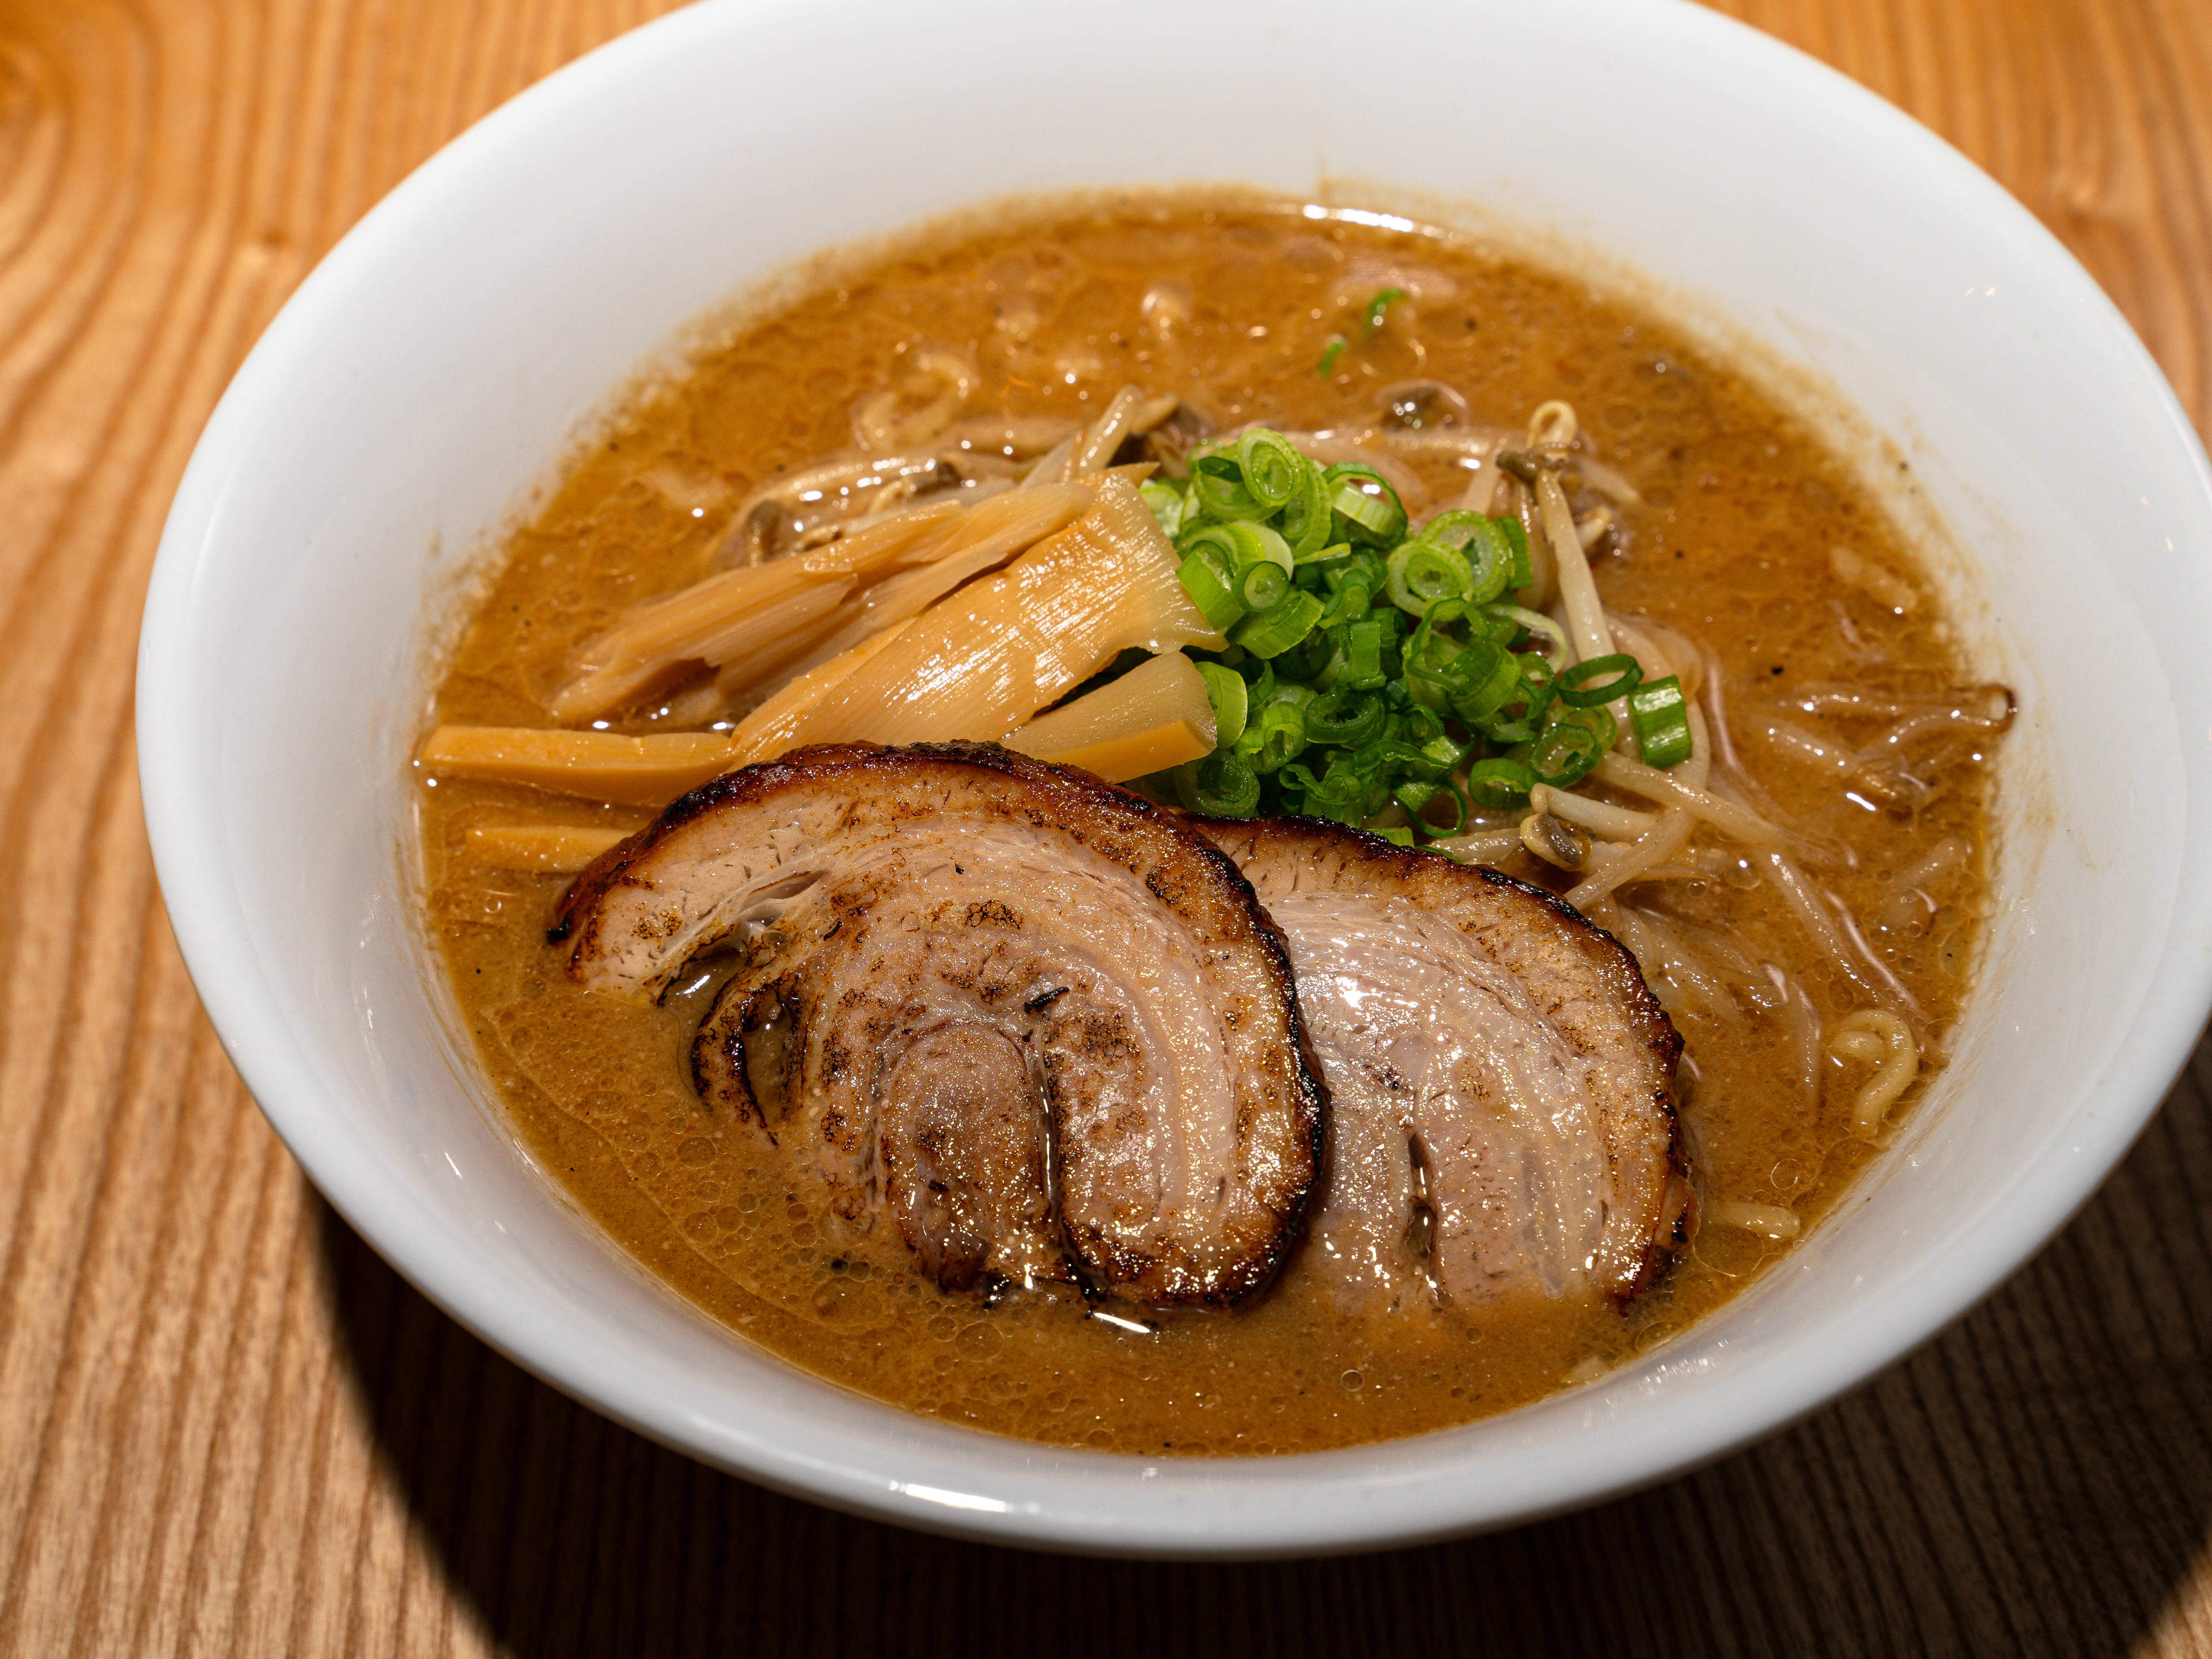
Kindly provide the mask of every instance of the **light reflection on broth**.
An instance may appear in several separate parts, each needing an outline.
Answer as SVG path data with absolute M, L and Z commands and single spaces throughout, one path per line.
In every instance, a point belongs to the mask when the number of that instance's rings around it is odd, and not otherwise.
M 1403 1436 L 1499 1411 L 1601 1374 L 1715 1308 L 1826 1212 L 1927 1084 L 1969 984 L 1987 913 L 1991 744 L 2005 717 L 1999 693 L 1971 694 L 1962 652 L 1887 514 L 1797 421 L 1653 317 L 1474 246 L 1260 210 L 1175 204 L 1089 214 L 910 250 L 741 330 L 677 380 L 638 397 L 512 544 L 440 688 L 441 722 L 539 726 L 578 650 L 641 600 L 698 580 L 720 547 L 746 562 L 803 543 L 843 501 L 911 480 L 887 465 L 778 479 L 863 437 L 879 459 L 963 434 L 970 482 L 995 478 L 1095 416 L 1124 384 L 1186 398 L 1224 430 L 1254 421 L 1294 432 L 1418 422 L 1417 431 L 1525 427 L 1548 399 L 1571 403 L 1589 460 L 1628 488 L 1586 536 L 1604 605 L 1635 643 L 1718 682 L 1696 701 L 1725 726 L 1762 811 L 1792 834 L 1783 859 L 1700 825 L 1656 878 L 1596 900 L 1592 914 L 1634 951 L 1686 1042 L 1681 1126 L 1705 1222 L 1671 1271 L 1625 1312 L 1522 1296 L 1468 1308 L 1352 1311 L 1297 1257 L 1267 1295 L 1232 1312 L 1089 1317 L 1071 1297 L 944 1292 L 891 1250 L 846 1238 L 747 1135 L 710 1117 L 690 1089 L 686 1053 L 720 979 L 702 969 L 655 1007 L 580 990 L 543 934 L 568 878 L 530 864 L 573 865 L 651 813 L 456 776 L 420 797 L 428 908 L 459 1006 L 523 1140 L 615 1237 L 707 1311 L 799 1365 L 892 1404 L 1014 1436 L 1146 1453 L 1287 1452 Z M 1595 787 L 1547 814 L 1546 854 L 1506 852 L 1510 872 L 1566 892 L 1589 845 L 1649 823 L 1666 804 Z M 633 731 L 686 729 L 745 712 L 708 677 L 671 687 L 615 725 Z M 1391 459 L 1436 507 L 1456 499 L 1468 477 L 1448 448 L 1407 442 Z M 1899 1022 L 1870 1013 L 1868 983 L 1886 975 L 1915 1015 L 1914 1075 L 1899 1082 Z M 1865 935 L 1823 951 L 1808 931 L 1841 929 L 1831 898 Z M 1370 330 L 1364 309 L 1389 289 L 1402 294 Z M 564 836 L 515 851 L 533 823 Z

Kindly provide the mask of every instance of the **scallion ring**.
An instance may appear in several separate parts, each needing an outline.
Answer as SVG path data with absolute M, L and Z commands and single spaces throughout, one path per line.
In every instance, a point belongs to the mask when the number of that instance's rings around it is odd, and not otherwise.
M 1519 593 L 1534 585 L 1534 568 L 1526 528 L 1517 515 L 1499 515 L 1493 520 L 1509 544 L 1511 558 L 1509 590 Z
M 1542 640 L 1547 647 L 1543 653 L 1555 670 L 1565 666 L 1570 645 L 1565 629 L 1547 616 L 1516 605 L 1494 605 L 1487 608 L 1492 615 L 1513 621 L 1522 630 Z
M 1344 520 L 1354 537 L 1386 548 L 1401 540 L 1407 523 L 1406 512 L 1393 487 L 1374 469 L 1358 463 L 1339 463 L 1328 467 L 1323 477 L 1329 488 L 1331 509 Z
M 1447 695 L 1453 713 L 1467 724 L 1478 725 L 1492 718 L 1521 692 L 1525 684 L 1520 665 L 1513 656 L 1486 638 L 1474 643 L 1453 661 L 1447 681 Z
M 1664 770 L 1690 758 L 1693 746 L 1686 702 L 1678 675 L 1644 683 L 1628 696 L 1630 721 L 1644 764 Z
M 1527 804 L 1531 789 L 1537 781 L 1529 766 L 1510 758 L 1494 758 L 1474 763 L 1467 773 L 1467 793 L 1477 804 L 1493 811 L 1505 811 Z
M 1468 562 L 1457 553 L 1439 544 L 1416 538 L 1401 544 L 1387 559 L 1389 595 L 1392 602 L 1411 616 L 1425 617 L 1432 606 L 1443 600 L 1464 600 L 1470 597 Z
M 1468 514 L 1477 521 L 1462 549 L 1469 568 L 1469 599 L 1477 605 L 1495 601 L 1514 586 L 1515 556 L 1499 520 Z
M 1177 570 L 1179 582 L 1209 625 L 1218 631 L 1226 631 L 1244 616 L 1244 609 L 1239 603 L 1228 577 L 1205 551 L 1193 551 L 1183 559 Z
M 1263 428 L 1255 428 L 1244 433 L 1238 441 L 1237 456 L 1246 492 L 1273 513 L 1291 503 L 1299 495 L 1306 471 L 1311 465 L 1283 434 Z
M 1186 499 L 1183 491 L 1170 482 L 1158 479 L 1146 479 L 1139 485 L 1139 495 L 1163 531 L 1172 541 L 1180 532 L 1185 511 Z
M 1382 699 L 1372 691 L 1340 687 L 1322 695 L 1305 708 L 1306 734 L 1311 742 L 1354 749 L 1382 733 L 1388 715 Z
M 1258 732 L 1257 746 L 1248 744 L 1240 747 L 1239 753 L 1253 753 L 1252 765 L 1261 774 L 1273 772 L 1304 751 L 1308 743 L 1304 708 L 1296 702 L 1273 703 L 1261 711 L 1257 722 L 1250 730 Z
M 1602 732 L 1593 723 L 1562 716 L 1545 728 L 1533 741 L 1527 754 L 1527 765 L 1538 781 L 1554 787 L 1571 787 L 1588 775 L 1610 748 L 1613 734 L 1609 717 Z
M 1248 719 L 1249 690 L 1243 678 L 1230 668 L 1211 662 L 1201 662 L 1197 665 L 1215 715 L 1217 748 L 1225 750 L 1234 745 L 1244 731 Z
M 1248 611 L 1267 611 L 1280 602 L 1291 592 L 1291 580 L 1280 567 L 1270 562 L 1261 561 L 1246 567 L 1238 575 L 1236 592 L 1238 603 Z
M 1256 563 L 1266 562 L 1278 567 L 1287 578 L 1296 568 L 1289 548 L 1280 535 L 1266 526 L 1249 521 L 1206 525 L 1187 533 L 1177 544 L 1182 553 L 1205 552 L 1218 557 L 1228 573 L 1242 573 Z
M 1371 618 L 1364 618 L 1348 624 L 1345 643 L 1347 662 L 1341 684 L 1358 690 L 1379 690 L 1389 678 L 1382 660 L 1387 635 L 1382 623 Z
M 1329 505 L 1331 492 L 1321 467 L 1301 455 L 1299 477 L 1296 491 L 1280 511 L 1280 531 L 1291 546 L 1295 562 L 1304 563 L 1340 556 L 1334 550 L 1349 550 L 1349 544 L 1335 537 L 1335 520 Z
M 1406 810 L 1418 829 L 1430 836 L 1455 836 L 1464 825 L 1468 816 L 1468 799 L 1448 782 L 1436 784 L 1411 779 L 1394 790 L 1394 798 Z M 1440 799 L 1453 810 L 1449 823 L 1438 823 L 1429 813 Z
M 1558 696 L 1569 707 L 1580 709 L 1598 708 L 1633 693 L 1642 680 L 1642 670 L 1633 657 L 1624 653 L 1619 653 L 1580 661 L 1561 671 L 1557 677 Z
M 1259 773 L 1232 749 L 1223 749 L 1197 763 L 1192 780 L 1192 807 L 1202 814 L 1220 817 L 1247 817 L 1259 806 L 1261 786 Z
M 1232 641 L 1255 656 L 1265 659 L 1277 657 L 1304 641 L 1319 622 L 1326 606 L 1316 596 L 1301 590 L 1292 589 L 1275 605 L 1265 611 L 1247 616 L 1230 629 Z
M 1188 465 L 1192 501 L 1207 519 L 1225 523 L 1262 519 L 1276 509 L 1255 499 L 1245 487 L 1242 468 L 1236 456 L 1218 452 L 1194 457 Z

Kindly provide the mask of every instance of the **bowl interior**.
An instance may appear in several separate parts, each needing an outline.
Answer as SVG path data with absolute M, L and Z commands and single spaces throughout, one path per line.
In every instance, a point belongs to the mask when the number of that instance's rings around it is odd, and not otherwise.
M 472 129 L 370 216 L 303 287 L 243 369 L 195 456 L 164 539 L 142 651 L 141 734 L 148 817 L 177 934 L 232 1057 L 310 1175 L 356 1226 L 428 1294 L 523 1364 L 648 1434 L 758 1480 L 912 1523 L 1078 1548 L 1245 1554 L 1370 1545 L 1531 1516 L 1670 1472 L 1786 1421 L 1917 1342 L 2026 1258 L 2087 1194 L 2152 1110 L 2204 1013 L 2207 930 L 2208 490 L 2202 453 L 2140 346 L 2077 266 L 1989 180 L 1893 110 L 1784 48 L 1685 4 L 1409 3 L 1365 15 L 1358 30 L 1310 0 L 1182 8 L 1143 0 L 1104 16 L 988 0 L 920 10 L 881 1 L 711 0 L 613 44 Z M 1973 644 L 2019 691 L 1990 958 L 1938 1097 L 1849 1207 L 1748 1293 L 1638 1365 L 1528 1409 L 1417 1441 L 1263 1462 L 1160 1462 L 1040 1449 L 907 1417 L 811 1380 L 725 1334 L 632 1267 L 528 1166 L 448 1035 L 403 884 L 406 752 L 423 705 L 425 635 L 452 586 L 624 381 L 718 301 L 811 254 L 1007 194 L 1219 180 L 1311 198 L 1333 177 L 1389 181 L 1344 201 L 1410 201 L 1640 282 L 1680 319 L 1776 355 L 1863 413 L 1905 508 L 1948 523 Z M 2148 677 L 2117 718 L 2112 664 Z

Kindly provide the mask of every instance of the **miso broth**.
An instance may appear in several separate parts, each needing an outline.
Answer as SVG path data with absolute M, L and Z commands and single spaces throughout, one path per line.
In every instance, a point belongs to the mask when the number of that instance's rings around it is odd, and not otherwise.
M 1125 383 L 1181 395 L 1218 428 L 1349 428 L 1437 413 L 1388 407 L 1390 387 L 1452 387 L 1471 424 L 1517 428 L 1547 399 L 1571 400 L 1589 453 L 1634 489 L 1590 556 L 1607 606 L 1660 623 L 1703 647 L 1719 672 L 1729 740 L 1777 820 L 1832 854 L 1808 871 L 1917 1013 L 1921 1074 L 1887 1123 L 1912 1111 L 1970 988 L 1987 911 L 1995 720 L 1905 725 L 1911 711 L 1967 697 L 1973 677 L 1962 645 L 1889 509 L 1799 419 L 1661 319 L 1573 279 L 1448 235 L 1403 233 L 1265 204 L 1173 198 L 1010 222 L 982 234 L 917 240 L 743 325 L 634 398 L 508 544 L 437 690 L 438 720 L 531 726 L 577 647 L 640 599 L 697 579 L 757 484 L 854 441 L 854 408 L 888 391 L 900 411 L 927 399 L 910 366 L 918 352 L 952 351 L 975 368 L 969 410 L 1081 422 Z M 1700 832 L 1691 870 L 1636 889 L 1636 903 L 1682 938 L 1722 937 L 1774 975 L 1771 994 L 1737 986 L 1728 1012 L 1644 963 L 1686 1042 L 1680 1122 L 1705 1220 L 1670 1272 L 1623 1312 L 1533 1303 L 1351 1315 L 1293 1258 L 1269 1291 L 1237 1309 L 1151 1315 L 1061 1295 L 947 1293 L 882 1246 L 848 1238 L 806 1202 L 750 1136 L 701 1107 L 685 1060 L 704 991 L 647 1006 L 580 990 L 544 932 L 569 878 L 489 866 L 467 835 L 486 823 L 642 826 L 652 812 L 449 776 L 418 791 L 427 915 L 459 1010 L 523 1143 L 615 1239 L 711 1316 L 795 1364 L 890 1404 L 1010 1436 L 1151 1455 L 1294 1452 L 1410 1435 L 1508 1409 L 1603 1372 L 1702 1317 L 1790 1247 L 1767 1234 L 1815 1225 L 1879 1148 L 1852 1121 L 1866 1079 L 1824 1042 L 1867 999 L 1741 849 Z M 617 727 L 667 730 L 717 712 L 679 687 Z M 1444 502 L 1459 483 L 1449 454 L 1400 458 Z M 1874 793 L 1843 759 L 1895 738 Z M 1522 852 L 1510 872 L 1565 891 L 1566 873 Z

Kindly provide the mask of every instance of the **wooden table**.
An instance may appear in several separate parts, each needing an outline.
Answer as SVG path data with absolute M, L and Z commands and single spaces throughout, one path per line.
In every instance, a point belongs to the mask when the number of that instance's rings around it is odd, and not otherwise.
M 609 1425 L 494 1356 L 400 1281 L 320 1202 L 268 1130 L 217 1048 L 168 934 L 139 818 L 131 674 L 141 598 L 167 502 L 204 417 L 250 343 L 321 252 L 404 172 L 482 112 L 583 50 L 664 8 L 647 0 L 0 0 L 0 1650 L 10 1653 L 1004 1653 L 2176 1654 L 2212 1650 L 2212 1046 L 2105 1192 L 2031 1268 L 1916 1358 L 1790 1432 L 1700 1474 L 1589 1513 L 1476 1541 L 1324 1564 L 1188 1567 L 1066 1561 L 950 1543 L 842 1518 L 709 1472 Z M 2212 0 L 1740 0 L 1741 15 L 1832 61 L 1945 133 L 2016 192 L 2083 258 L 2148 340 L 2203 428 L 2212 414 Z

